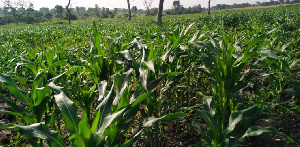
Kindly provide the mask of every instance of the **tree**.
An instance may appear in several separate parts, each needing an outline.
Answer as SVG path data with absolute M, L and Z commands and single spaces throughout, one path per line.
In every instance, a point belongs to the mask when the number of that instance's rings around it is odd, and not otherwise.
M 292 2 L 296 3 L 300 3 L 300 0 L 295 0 Z
M 99 8 L 98 4 L 95 4 L 95 11 L 94 9 L 95 16 L 99 17 L 100 16 L 99 12 Z
M 62 19 L 63 9 L 64 8 L 60 5 L 56 5 L 55 7 L 56 11 L 56 15 L 57 13 L 56 17 Z
M 161 24 L 162 26 L 162 16 L 163 8 L 164 0 L 160 0 L 159 5 L 158 13 L 157 18 L 157 23 Z
M 53 15 L 50 13 L 46 13 L 44 17 L 48 20 L 48 21 L 52 19 Z
M 5 16 L 3 22 L 5 19 L 5 23 L 3 24 L 9 23 L 9 8 L 7 7 L 3 7 L 3 15 Z
M 67 18 L 70 26 L 71 20 L 71 12 L 70 7 L 71 3 L 70 5 L 71 0 L 69 0 L 67 6 L 66 5 L 67 14 Z
M 158 14 L 158 8 L 152 8 L 148 11 L 150 11 L 150 15 L 154 16 L 154 15 Z
M 147 14 L 145 15 L 149 16 L 150 12 L 151 11 L 149 11 L 151 7 L 154 0 L 142 0 L 144 6 L 147 11 Z
M 284 0 L 279 0 L 279 3 L 282 4 L 284 3 Z
M 33 15 L 36 20 L 40 20 L 41 22 L 43 15 L 44 17 L 44 13 L 39 11 L 33 11 Z
M 80 12 L 80 7 L 76 6 L 75 10 L 76 8 L 76 12 L 79 16 Z
M 210 4 L 211 0 L 209 0 L 208 3 L 208 15 L 210 15 Z
M 114 9 L 113 13 L 116 14 L 117 14 L 118 10 L 118 8 L 114 8 Z
M 33 8 L 33 4 L 29 1 L 21 0 L 12 1 L 8 0 L 1 0 L 4 4 L 5 5 L 4 7 L 8 9 L 9 12 L 10 10 L 10 13 L 13 17 L 16 22 L 16 24 L 18 24 L 20 19 L 21 19 L 26 12 L 27 11 Z
M 173 2 L 173 7 L 176 11 L 177 15 L 180 7 L 180 0 L 176 0 L 174 1 Z
M 102 7 L 102 14 L 101 12 L 102 16 L 100 17 L 105 18 L 109 18 L 110 17 L 110 13 L 109 8 Z
M 40 12 L 47 13 L 49 12 L 49 8 L 47 7 L 43 7 L 39 9 Z
M 137 13 L 138 10 L 136 6 L 134 6 L 131 8 L 132 12 Z
M 76 11 L 78 15 L 83 14 L 85 11 L 86 13 L 86 7 L 76 7 Z
M 87 9 L 88 14 L 89 13 L 93 13 L 94 12 L 94 8 L 90 7 Z
M 202 12 L 202 9 L 200 4 L 199 4 L 197 5 L 196 5 L 192 7 L 191 8 L 191 13 L 198 13 Z
M 127 0 L 128 8 L 129 13 L 128 18 L 129 21 L 131 21 L 131 13 L 130 4 L 130 0 Z

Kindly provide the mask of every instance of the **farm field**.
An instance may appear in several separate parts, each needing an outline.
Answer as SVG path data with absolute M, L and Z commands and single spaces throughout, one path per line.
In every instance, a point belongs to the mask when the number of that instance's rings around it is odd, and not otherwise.
M 153 17 L 136 19 L 129 22 L 124 20 L 80 23 L 58 25 L 22 26 L 0 29 L 0 110 L 0 146 L 113 146 L 209 146 L 213 147 L 234 146 L 300 146 L 299 106 L 300 90 L 300 5 L 289 5 L 274 8 L 224 11 L 212 13 L 210 16 L 203 14 L 164 16 L 162 26 L 156 23 Z

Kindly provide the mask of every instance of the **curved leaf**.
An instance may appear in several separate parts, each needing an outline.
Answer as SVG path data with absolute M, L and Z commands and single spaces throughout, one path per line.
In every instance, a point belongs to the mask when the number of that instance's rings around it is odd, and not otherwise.
M 150 94 L 148 93 L 146 93 L 141 95 L 135 100 L 134 101 L 131 105 L 131 107 L 135 107 L 140 103 L 146 99 L 146 98 L 150 96 Z
M 246 137 L 251 136 L 258 136 L 262 134 L 263 133 L 272 133 L 272 134 L 284 136 L 289 142 L 293 142 L 293 140 L 289 137 L 280 133 L 279 131 L 272 127 L 263 127 L 253 126 L 248 129 L 244 135 L 231 145 L 230 146 L 234 147 L 238 147 L 244 140 Z
M 170 113 L 162 117 L 162 120 L 167 121 L 180 120 L 184 119 L 184 118 L 189 116 L 189 114 L 187 113 Z
M 30 135 L 30 136 L 38 138 L 47 140 L 49 146 L 59 146 L 64 147 L 65 145 L 62 138 L 61 134 L 56 131 L 49 130 L 49 128 L 45 125 L 40 123 L 36 123 L 31 125 L 26 126 L 22 126 L 16 125 L 17 128 L 23 133 Z
M 73 145 L 85 146 L 84 142 L 82 138 L 79 134 L 79 130 L 78 126 L 79 124 L 79 120 L 77 114 L 77 108 L 73 102 L 69 99 L 65 91 L 66 90 L 62 87 L 57 86 L 52 82 L 48 84 L 49 87 L 59 93 L 59 94 L 54 96 L 55 98 L 55 100 L 59 108 L 60 108 L 64 118 L 64 120 L 69 137 L 70 140 Z
M 32 105 L 32 102 L 30 98 L 29 99 L 29 95 L 28 92 L 27 92 L 23 90 L 18 87 L 17 86 L 10 76 L 0 73 L 0 82 L 3 82 L 11 93 L 18 99 L 23 102 L 29 105 Z
M 142 135 L 144 130 L 143 129 L 141 130 L 137 133 L 136 132 L 135 136 L 122 145 L 121 147 L 131 147 L 134 143 L 140 139 Z
M 98 87 L 99 95 L 98 101 L 100 101 L 100 103 L 103 99 L 105 95 L 105 91 L 107 86 L 107 81 L 105 80 L 106 81 L 101 81 L 101 82 Z
M 97 146 L 99 146 L 99 144 L 104 138 L 104 133 L 106 128 L 121 118 L 125 112 L 126 112 L 127 108 L 123 108 L 123 109 L 115 113 L 104 118 L 102 123 L 99 129 L 95 134 L 95 140 L 97 140 Z
M 73 145 L 77 144 L 79 140 L 80 141 L 81 141 L 79 137 L 79 130 L 78 126 L 79 124 L 79 120 L 77 116 L 77 109 L 75 105 L 64 93 L 65 92 L 61 92 L 60 94 L 54 96 L 55 98 L 55 100 L 63 115 L 65 124 L 66 124 L 66 128 L 69 136 L 69 138 Z M 80 143 L 78 143 L 82 146 L 84 146 L 84 144 Z

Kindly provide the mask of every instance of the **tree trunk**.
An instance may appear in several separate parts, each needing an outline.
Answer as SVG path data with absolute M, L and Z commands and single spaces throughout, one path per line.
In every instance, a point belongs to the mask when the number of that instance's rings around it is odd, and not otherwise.
M 147 11 L 146 16 L 150 16 L 150 9 L 151 8 L 147 7 Z
M 131 21 L 131 11 L 130 4 L 130 0 L 127 0 L 129 13 L 128 18 L 129 21 Z
M 19 16 L 18 18 L 17 14 L 13 14 L 13 18 L 15 19 L 16 23 L 17 26 L 19 22 Z
M 68 20 L 70 26 L 71 21 L 70 18 L 71 20 L 70 16 L 71 18 L 70 14 L 71 16 L 69 5 L 70 7 L 70 1 L 72 0 L 69 0 L 69 1 L 66 7 L 67 11 L 67 14 L 68 18 L 67 16 Z
M 208 3 L 208 15 L 210 15 L 210 4 L 211 0 L 209 0 Z
M 67 15 L 69 26 L 71 24 L 70 15 L 70 10 L 71 9 L 67 8 Z
M 159 5 L 159 9 L 157 17 L 157 22 L 162 25 L 162 16 L 163 8 L 164 0 L 160 0 Z

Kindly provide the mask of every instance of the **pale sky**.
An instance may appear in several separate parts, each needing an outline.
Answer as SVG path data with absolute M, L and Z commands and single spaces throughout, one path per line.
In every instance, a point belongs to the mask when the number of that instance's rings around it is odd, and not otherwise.
M 71 0 L 72 7 L 74 8 L 77 6 L 83 6 L 87 8 L 90 7 L 94 7 L 96 3 L 100 7 L 104 7 L 112 9 L 115 8 L 127 8 L 127 0 Z M 34 9 L 38 10 L 39 8 L 43 7 L 47 7 L 51 9 L 55 7 L 55 5 L 62 5 L 64 8 L 67 4 L 69 0 L 31 0 L 31 1 L 34 5 Z M 231 4 L 235 3 L 239 4 L 244 3 L 248 3 L 246 2 L 253 4 L 258 1 L 261 2 L 271 1 L 269 0 L 211 0 L 211 6 L 213 6 L 217 4 Z M 208 0 L 180 0 L 181 4 L 185 7 L 201 4 L 202 7 L 207 7 L 208 3 Z M 144 7 L 142 3 L 142 0 L 131 0 L 131 6 L 137 6 L 138 9 L 144 9 Z M 168 9 L 172 8 L 172 4 L 173 0 L 165 0 L 164 5 L 164 9 Z M 152 3 L 152 8 L 160 6 L 159 5 L 159 0 L 154 0 L 153 5 Z M 3 7 L 3 4 L 0 0 L 0 6 Z M 10 0 L 13 1 L 15 0 Z

